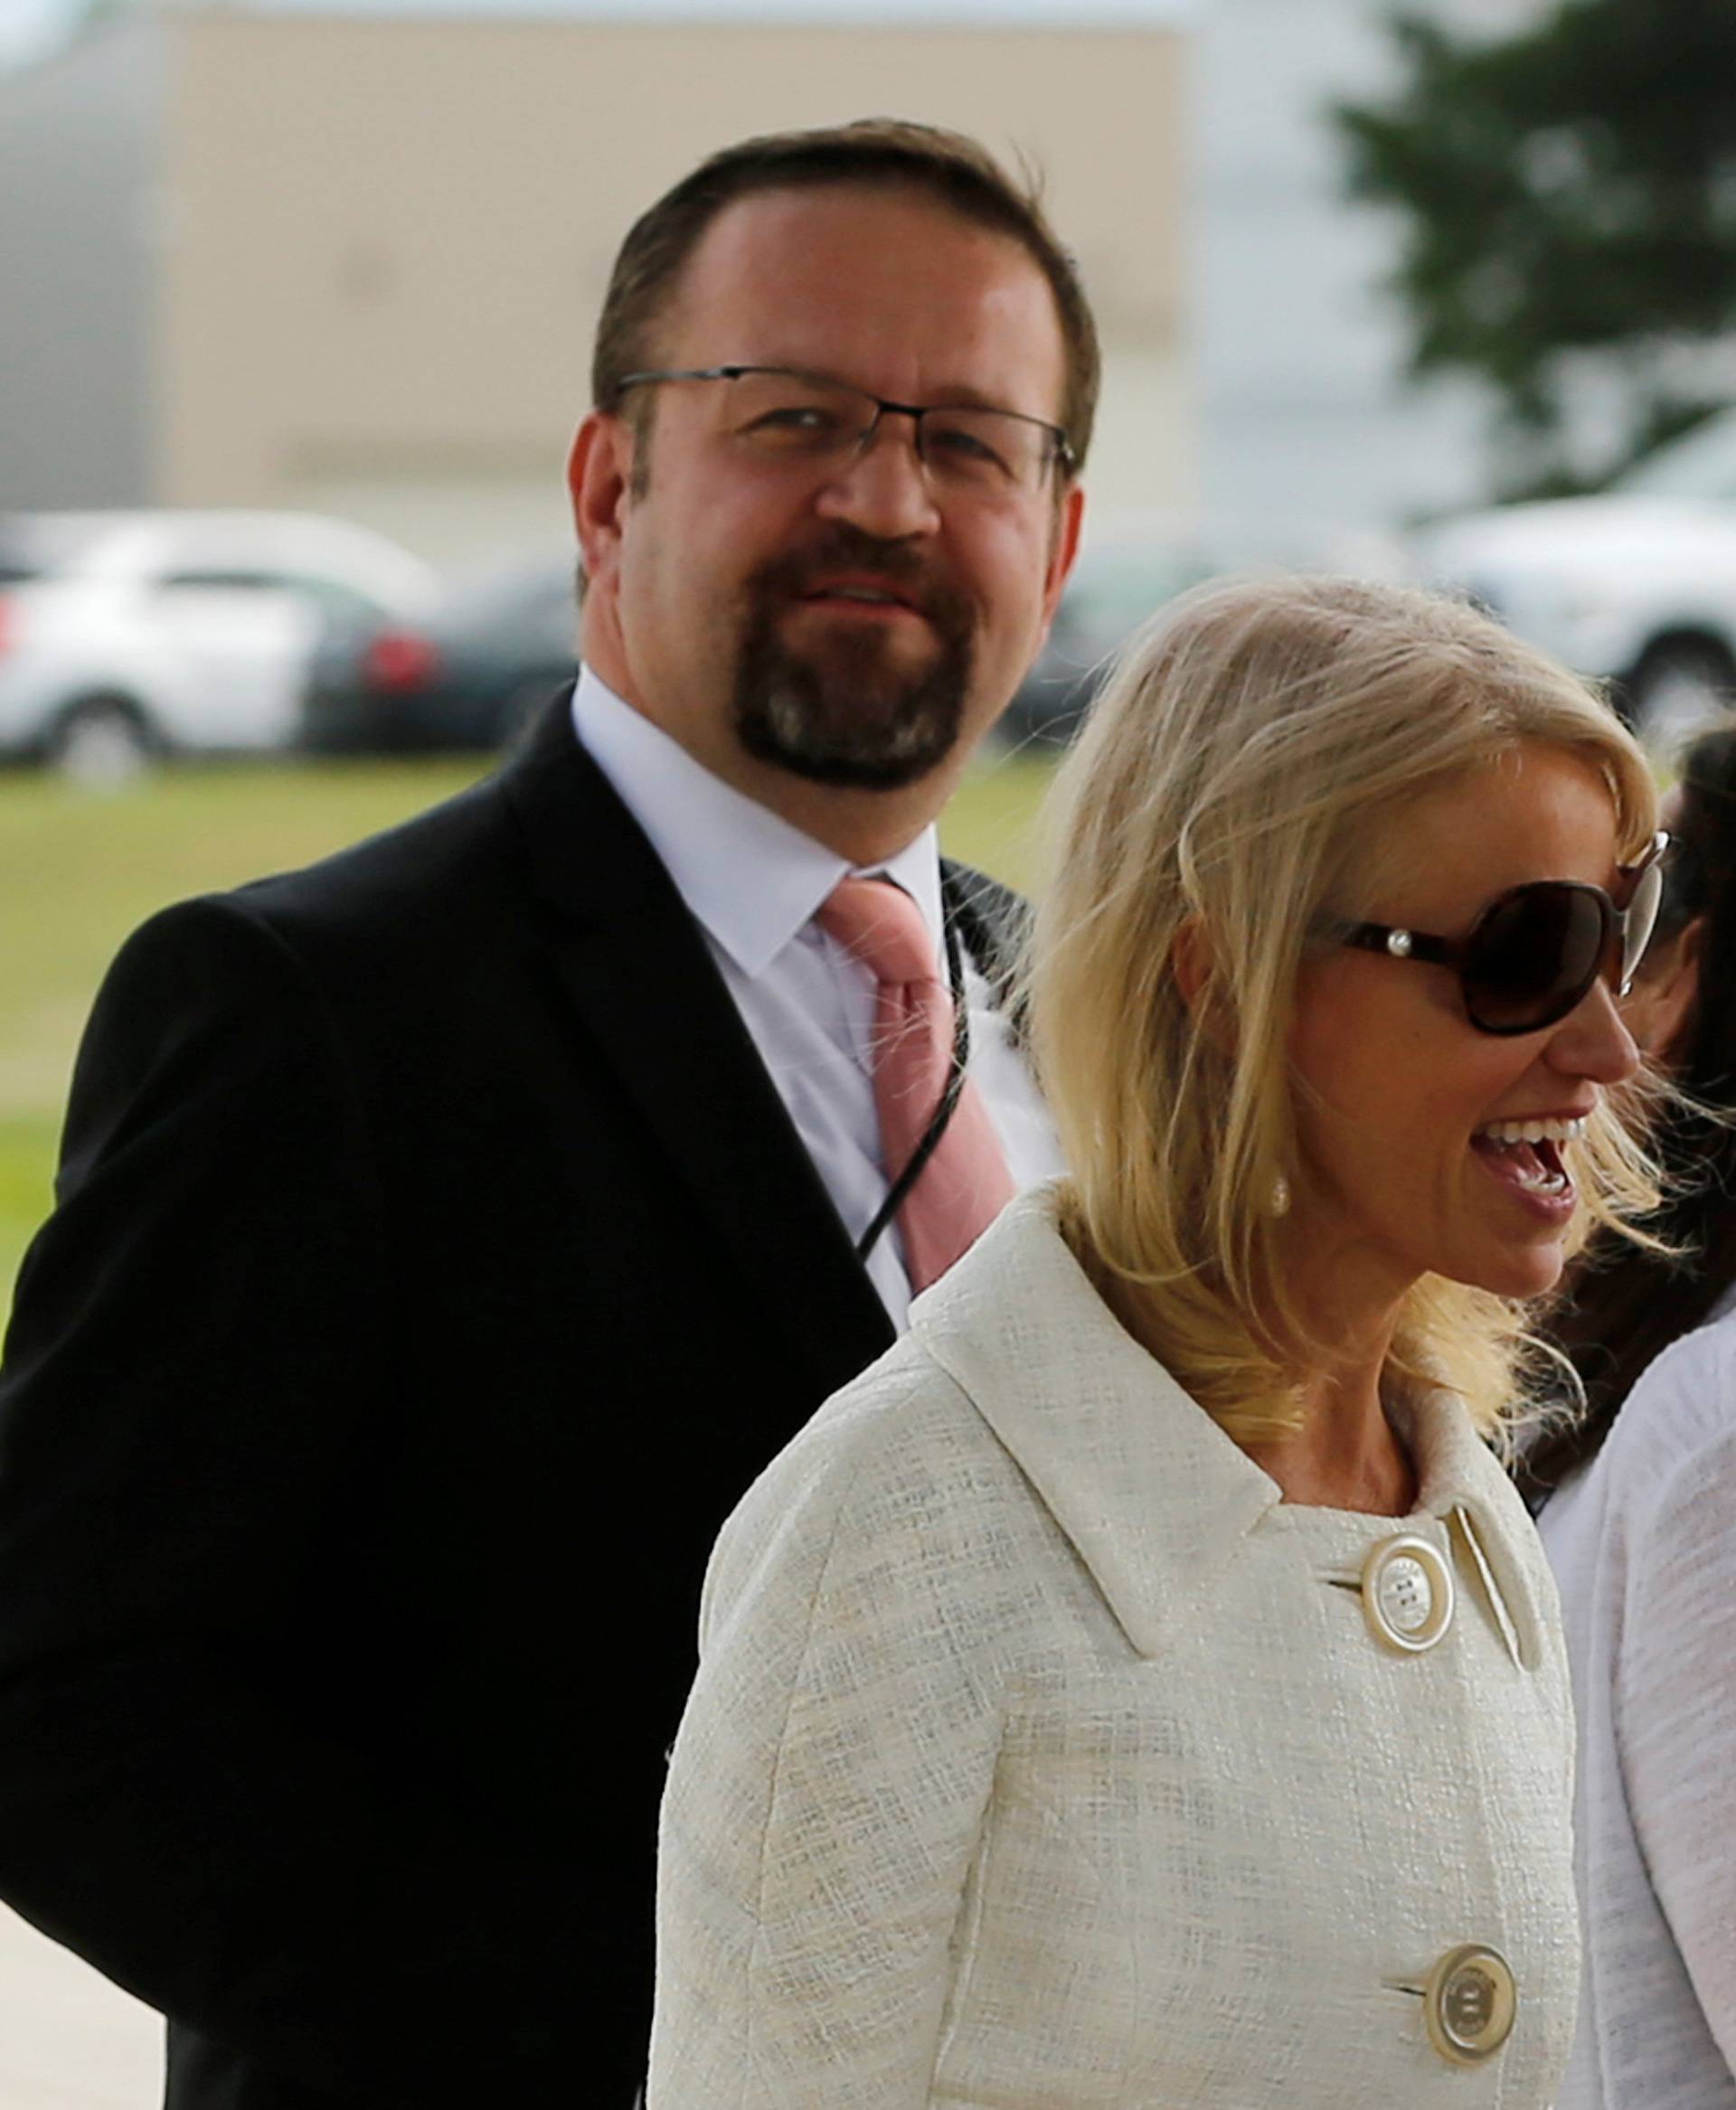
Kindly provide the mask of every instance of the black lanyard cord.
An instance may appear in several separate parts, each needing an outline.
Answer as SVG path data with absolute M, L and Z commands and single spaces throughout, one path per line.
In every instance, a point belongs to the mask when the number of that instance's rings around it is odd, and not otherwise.
M 943 1094 L 909 1160 L 889 1190 L 881 1206 L 856 1245 L 858 1258 L 864 1262 L 903 1203 L 936 1150 L 955 1112 L 966 1081 L 969 1055 L 969 1029 L 965 990 L 962 952 L 954 919 L 948 914 L 944 919 L 944 935 L 950 989 L 954 1006 L 954 1031 L 951 1065 Z

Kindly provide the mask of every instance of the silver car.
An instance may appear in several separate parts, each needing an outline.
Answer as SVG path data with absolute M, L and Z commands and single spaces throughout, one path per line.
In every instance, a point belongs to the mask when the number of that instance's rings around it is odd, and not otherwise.
M 0 515 L 0 758 L 46 760 L 89 779 L 124 777 L 157 755 L 273 751 L 295 743 L 306 673 L 326 624 L 334 617 L 379 619 L 415 616 L 432 602 L 437 581 L 428 566 L 383 537 L 352 524 L 307 514 L 234 511 L 161 511 Z
M 1639 462 L 1600 493 L 1586 496 L 1499 506 L 1450 517 L 1417 531 L 1410 543 L 1414 569 L 1427 582 L 1477 599 L 1514 630 L 1585 674 L 1611 681 L 1616 699 L 1650 742 L 1668 751 L 1736 703 L 1736 410 L 1717 415 Z

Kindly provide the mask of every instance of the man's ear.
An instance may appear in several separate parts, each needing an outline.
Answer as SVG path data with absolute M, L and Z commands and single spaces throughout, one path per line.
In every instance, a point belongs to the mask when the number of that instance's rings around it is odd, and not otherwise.
M 1057 509 L 1044 585 L 1042 637 L 1045 642 L 1062 593 L 1077 559 L 1083 519 L 1084 494 L 1077 485 L 1070 486 Z
M 1692 919 L 1655 961 L 1649 959 L 1622 1007 L 1624 1019 L 1643 1051 L 1668 1069 L 1685 1061 L 1700 992 L 1707 920 L 1703 914 Z
M 576 531 L 588 580 L 593 587 L 613 571 L 626 520 L 631 509 L 634 436 L 627 419 L 593 410 L 581 422 L 571 448 L 567 474 Z

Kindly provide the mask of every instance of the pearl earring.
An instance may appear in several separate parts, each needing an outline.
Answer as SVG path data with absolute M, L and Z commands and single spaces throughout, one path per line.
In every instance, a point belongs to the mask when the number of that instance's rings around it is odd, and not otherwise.
M 1281 1173 L 1275 1176 L 1269 1196 L 1268 1213 L 1274 1218 L 1281 1218 L 1288 1213 L 1291 1204 L 1291 1192 L 1289 1183 L 1286 1176 Z

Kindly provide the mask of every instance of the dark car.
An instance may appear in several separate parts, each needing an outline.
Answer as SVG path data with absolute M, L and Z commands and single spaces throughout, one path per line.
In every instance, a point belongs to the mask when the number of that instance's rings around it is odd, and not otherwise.
M 496 749 L 510 744 L 556 691 L 573 679 L 577 667 L 575 576 L 571 559 L 516 564 L 455 592 L 423 623 L 329 632 L 316 658 L 303 705 L 303 744 L 321 752 L 378 753 Z

